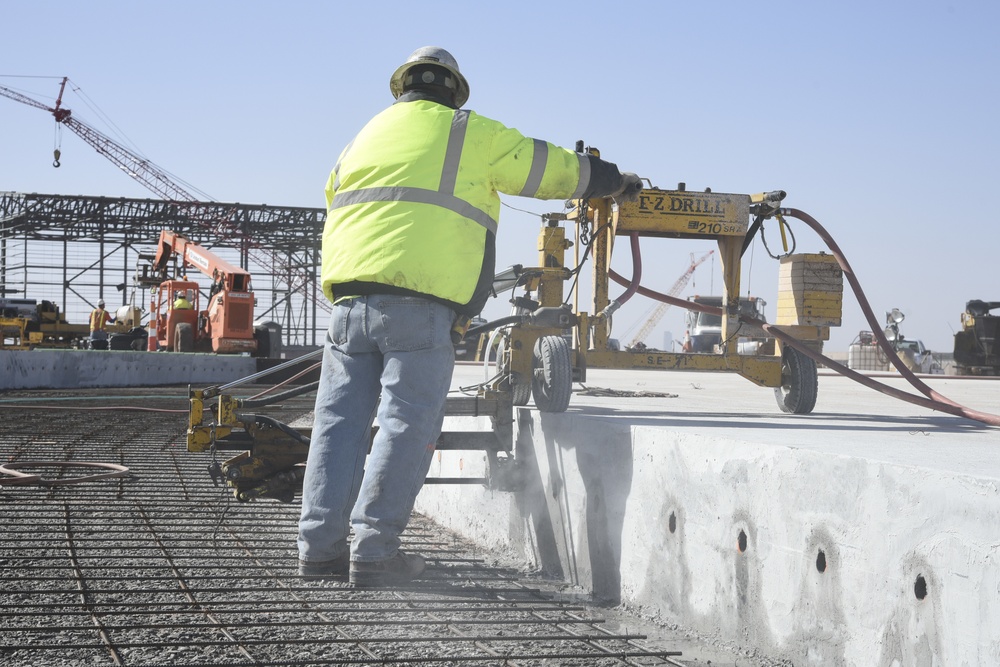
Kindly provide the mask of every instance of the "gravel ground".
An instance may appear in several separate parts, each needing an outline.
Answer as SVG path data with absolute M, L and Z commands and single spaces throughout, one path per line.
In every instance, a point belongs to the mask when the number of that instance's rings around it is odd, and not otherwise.
M 187 410 L 183 389 L 154 390 L 91 390 L 75 392 L 19 392 L 0 395 L 0 463 L 51 462 L 98 462 L 129 467 L 125 476 L 70 484 L 71 477 L 111 471 L 77 467 L 26 465 L 20 471 L 42 475 L 48 484 L 0 485 L 0 661 L 8 667 L 91 665 L 320 665 L 343 664 L 608 665 L 734 665 L 760 667 L 769 664 L 643 617 L 640 610 L 600 608 L 575 591 L 521 570 L 518 564 L 500 562 L 416 514 L 404 537 L 404 548 L 428 559 L 427 577 L 402 590 L 355 590 L 336 580 L 307 581 L 298 578 L 295 539 L 298 503 L 236 502 L 225 488 L 214 486 L 207 472 L 211 455 L 187 453 L 184 444 Z M 311 407 L 306 398 L 272 408 L 268 414 L 288 423 Z

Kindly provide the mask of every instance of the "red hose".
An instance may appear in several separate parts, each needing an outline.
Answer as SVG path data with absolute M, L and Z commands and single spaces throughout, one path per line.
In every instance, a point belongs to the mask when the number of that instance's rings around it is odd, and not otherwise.
M 630 235 L 630 246 L 633 262 L 633 276 L 625 292 L 615 300 L 620 306 L 629 300 L 636 292 L 640 285 L 642 270 L 642 264 L 638 233 L 632 232 Z
M 607 316 L 612 314 L 617 310 L 635 294 L 640 288 L 642 269 L 641 255 L 639 243 L 639 236 L 637 232 L 632 232 L 630 235 L 630 247 L 632 258 L 632 277 L 630 281 L 625 281 L 621 279 L 620 283 L 627 286 L 626 291 L 616 299 L 610 302 L 602 311 L 598 316 Z M 617 276 L 613 271 L 609 268 L 609 272 Z

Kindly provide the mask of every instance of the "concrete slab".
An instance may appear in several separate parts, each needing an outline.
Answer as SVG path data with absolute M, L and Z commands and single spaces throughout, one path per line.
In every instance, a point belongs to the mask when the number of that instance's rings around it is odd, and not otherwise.
M 204 354 L 177 354 L 170 352 L 147 352 L 96 350 L 38 350 L 22 351 L 0 350 L 0 390 L 17 389 L 150 386 L 184 384 L 208 385 L 229 382 L 252 374 L 256 371 L 257 360 L 248 356 Z
M 812 415 L 781 414 L 771 392 L 730 374 L 590 370 L 587 385 L 627 392 L 654 391 L 674 395 L 668 398 L 575 395 L 566 414 L 542 414 L 531 408 L 519 409 L 516 454 L 522 468 L 524 489 L 509 494 L 465 486 L 424 486 L 416 509 L 484 546 L 516 553 L 537 568 L 610 602 L 641 608 L 659 618 L 761 655 L 802 665 L 1000 665 L 1000 482 L 1000 429 L 904 403 L 832 374 L 821 374 L 818 403 Z M 985 412 L 1000 413 L 1000 380 L 925 377 L 932 387 L 957 402 Z M 482 454 L 440 451 L 431 475 L 483 475 Z M 456 388 L 483 378 L 482 368 L 462 366 L 456 373 Z M 885 381 L 904 390 L 908 385 L 897 377 Z

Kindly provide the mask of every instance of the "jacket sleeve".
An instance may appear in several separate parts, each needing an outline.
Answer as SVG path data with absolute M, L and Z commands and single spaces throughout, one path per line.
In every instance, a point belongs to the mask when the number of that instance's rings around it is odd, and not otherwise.
M 490 171 L 494 188 L 501 193 L 545 199 L 588 198 L 608 195 L 620 188 L 622 178 L 617 166 L 590 155 L 584 155 L 542 140 L 526 137 L 516 130 L 496 122 L 490 149 Z

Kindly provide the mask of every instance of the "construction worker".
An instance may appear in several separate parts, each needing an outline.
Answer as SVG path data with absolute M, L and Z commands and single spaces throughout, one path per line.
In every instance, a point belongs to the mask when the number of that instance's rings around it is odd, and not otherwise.
M 173 303 L 173 309 L 192 309 L 192 305 L 190 301 L 186 298 L 183 292 L 179 291 L 175 293 L 175 300 Z
M 92 348 L 102 349 L 106 349 L 106 343 L 102 343 L 94 344 L 95 341 L 108 341 L 108 334 L 106 328 L 107 324 L 115 320 L 105 309 L 106 305 L 104 299 L 98 299 L 97 306 L 90 314 L 90 339 Z
M 616 165 L 529 137 L 486 117 L 460 108 L 469 97 L 469 86 L 452 54 L 436 46 L 417 49 L 390 77 L 390 90 L 397 102 L 371 119 L 340 155 L 325 187 L 328 213 L 323 236 L 322 279 L 324 293 L 334 305 L 326 342 L 304 483 L 299 535 L 299 571 L 302 576 L 345 577 L 356 587 L 400 584 L 421 575 L 426 565 L 421 557 L 399 551 L 400 538 L 429 467 L 442 426 L 455 358 L 451 330 L 457 319 L 478 315 L 491 292 L 500 201 L 498 192 L 544 199 L 584 198 L 606 196 L 637 198 L 639 176 L 620 173 Z M 371 428 L 376 409 L 379 428 L 368 455 Z M 348 550 L 349 528 L 355 535 Z
M 690 330 L 686 330 L 685 333 L 682 344 L 682 353 L 689 353 L 693 351 L 692 344 L 692 338 L 691 340 Z

